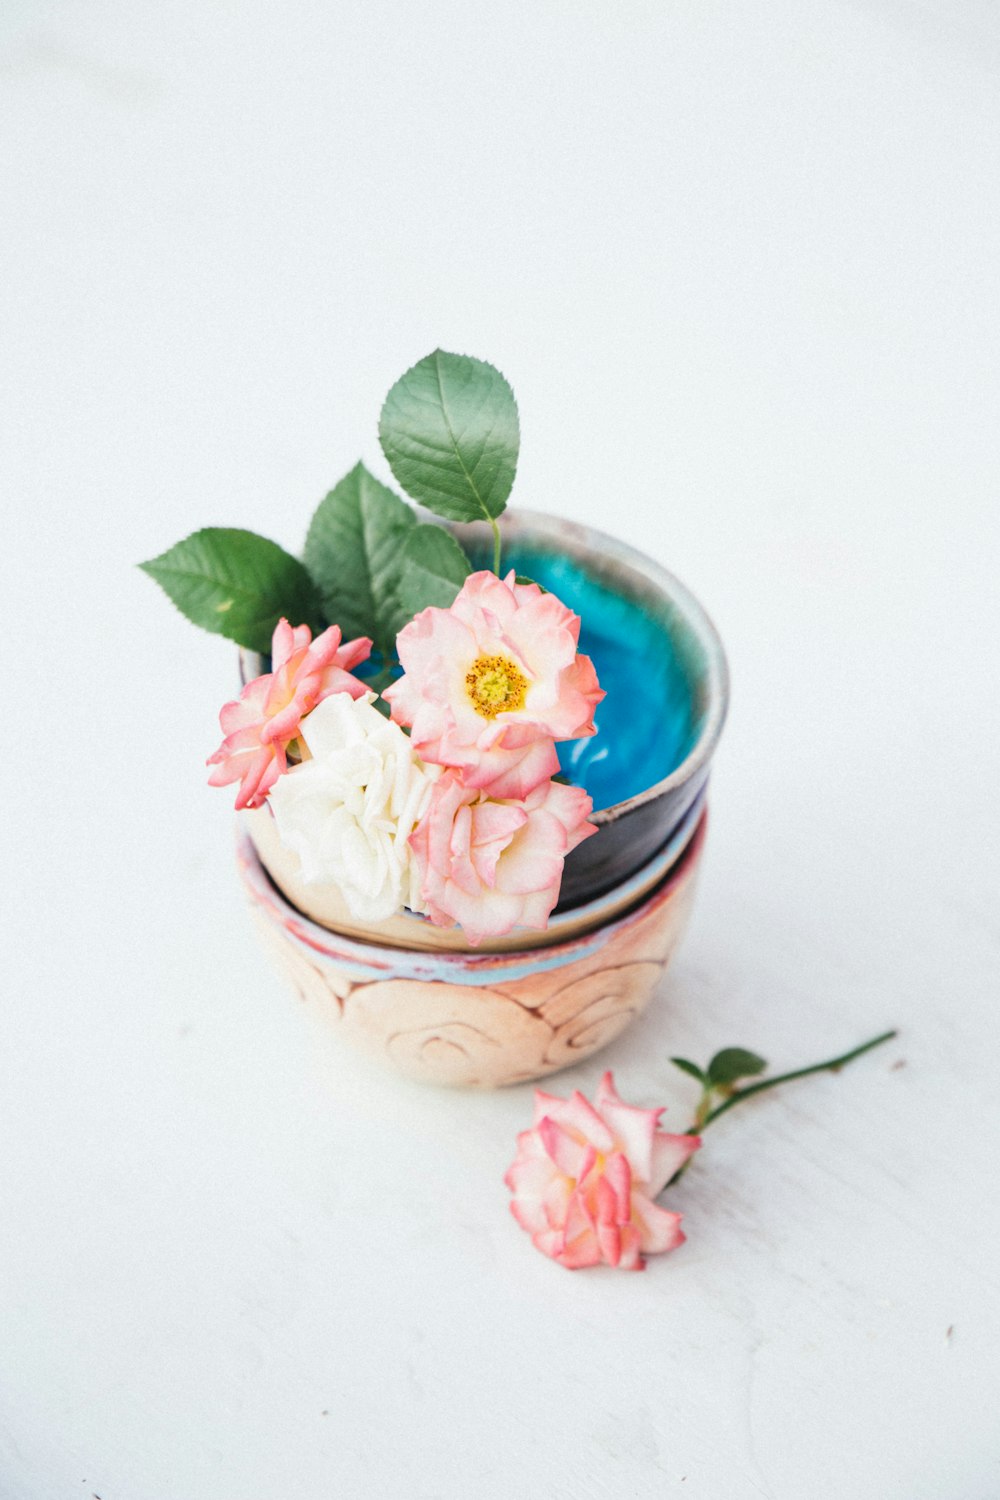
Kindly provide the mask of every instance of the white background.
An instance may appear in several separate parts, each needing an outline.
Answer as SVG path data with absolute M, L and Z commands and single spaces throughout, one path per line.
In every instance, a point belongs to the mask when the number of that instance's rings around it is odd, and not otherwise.
M 0 20 L 3 541 L 4 854 L 0 1183 L 0 1500 L 467 1500 L 648 1500 L 994 1500 L 1000 1492 L 997 1329 L 998 997 L 997 422 L 1000 17 L 990 0 L 731 0 L 534 0 L 530 3 L 154 0 L 6 1 Z M 901 1039 L 842 1074 L 793 1085 L 721 1120 L 671 1205 L 684 1212 L 689 1243 L 642 1274 L 567 1273 L 535 1253 L 509 1215 L 501 1177 L 530 1111 L 530 1089 L 464 1096 L 410 1086 L 358 1059 L 272 976 L 255 944 L 233 871 L 230 797 L 203 785 L 219 705 L 235 684 L 232 648 L 191 629 L 134 566 L 201 524 L 248 525 L 298 548 L 314 503 L 360 455 L 384 475 L 374 424 L 391 380 L 438 343 L 498 362 L 520 396 L 524 446 L 514 501 L 595 522 L 652 552 L 700 594 L 729 645 L 735 696 L 713 786 L 712 830 L 695 922 L 653 1008 L 609 1052 L 558 1081 L 591 1090 L 606 1061 L 624 1094 L 686 1125 L 694 1089 L 667 1061 L 740 1042 L 785 1068 L 821 1058 L 896 1023 Z

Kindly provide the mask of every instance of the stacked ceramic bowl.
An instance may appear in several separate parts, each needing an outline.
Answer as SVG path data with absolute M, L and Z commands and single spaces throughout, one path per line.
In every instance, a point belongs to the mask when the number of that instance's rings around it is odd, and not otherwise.
M 728 691 L 725 658 L 718 636 L 700 605 L 675 578 L 643 555 L 602 532 L 521 510 L 503 517 L 504 563 L 554 593 L 582 617 L 580 649 L 593 659 L 606 696 L 596 712 L 597 735 L 562 747 L 564 772 L 592 795 L 599 832 L 573 851 L 566 863 L 559 905 L 546 932 L 520 930 L 472 950 L 459 929 L 440 929 L 408 911 L 370 928 L 354 921 L 337 887 L 305 883 L 296 857 L 280 843 L 268 808 L 243 814 L 240 866 L 260 927 L 298 992 L 323 1005 L 339 1031 L 417 1077 L 444 1084 L 494 1086 L 540 1076 L 581 1058 L 609 1041 L 648 1002 L 686 924 L 705 833 L 705 798 L 711 760 L 724 723 Z M 475 562 L 483 561 L 477 529 L 454 528 Z M 248 659 L 243 673 L 256 676 L 264 664 Z

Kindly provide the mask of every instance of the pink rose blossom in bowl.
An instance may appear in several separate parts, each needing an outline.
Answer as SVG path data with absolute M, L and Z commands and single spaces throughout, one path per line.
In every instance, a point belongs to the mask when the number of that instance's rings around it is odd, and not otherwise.
M 427 608 L 400 632 L 396 648 L 405 674 L 384 693 L 396 721 L 411 728 L 412 741 L 424 760 L 460 770 L 468 787 L 488 789 L 503 798 L 522 798 L 558 771 L 555 742 L 594 734 L 593 710 L 604 696 L 589 658 L 578 653 L 580 617 L 535 584 L 518 584 L 512 571 L 503 580 L 486 571 L 470 574 L 449 609 Z
M 333 624 L 313 641 L 310 627 L 304 624 L 294 628 L 283 618 L 276 627 L 272 639 L 272 670 L 246 683 L 239 699 L 223 705 L 219 720 L 226 739 L 206 763 L 215 766 L 208 783 L 216 787 L 240 782 L 235 805 L 238 810 L 262 806 L 271 787 L 286 768 L 288 745 L 297 737 L 300 722 L 320 701 L 334 693 L 344 692 L 357 699 L 367 693 L 366 685 L 350 672 L 370 655 L 372 641 L 362 637 L 343 644 L 340 628 Z
M 653 1200 L 702 1143 L 697 1136 L 668 1134 L 657 1129 L 662 1110 L 629 1106 L 618 1097 L 611 1072 L 604 1073 L 593 1105 L 578 1091 L 566 1100 L 536 1090 L 534 1124 L 518 1136 L 518 1155 L 504 1178 L 513 1195 L 510 1209 L 537 1249 L 571 1270 L 604 1263 L 621 1269 L 642 1270 L 647 1255 L 671 1251 L 684 1241 L 679 1214 L 662 1209 Z
M 578 649 L 591 659 L 605 695 L 595 711 L 596 735 L 558 744 L 561 764 L 571 782 L 585 787 L 594 800 L 593 821 L 600 833 L 569 854 L 563 876 L 560 910 L 591 900 L 633 876 L 665 845 L 704 789 L 726 715 L 728 676 L 722 645 L 702 606 L 673 575 L 634 547 L 594 528 L 518 508 L 499 517 L 505 567 L 533 578 L 582 619 Z M 455 525 L 451 529 L 476 566 L 486 567 L 490 549 L 478 525 Z
M 587 820 L 593 803 L 582 789 L 546 780 L 520 800 L 499 799 L 466 783 L 461 774 L 449 769 L 435 782 L 427 811 L 409 839 L 416 861 L 422 901 L 431 922 L 440 927 L 460 923 L 468 942 L 476 947 L 486 938 L 502 937 L 516 927 L 544 929 L 558 900 L 565 856 L 596 830 Z

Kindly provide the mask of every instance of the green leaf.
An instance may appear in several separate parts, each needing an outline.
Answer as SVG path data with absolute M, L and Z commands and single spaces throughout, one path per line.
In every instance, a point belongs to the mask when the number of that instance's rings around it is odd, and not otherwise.
M 540 589 L 543 595 L 549 592 L 535 580 L 525 575 L 515 574 L 515 583 L 519 585 L 532 585 Z
M 413 510 L 360 463 L 340 481 L 318 506 L 309 528 L 304 553 L 307 565 L 320 590 L 328 619 L 340 626 L 346 640 L 359 636 L 371 636 L 376 649 L 386 654 L 393 652 L 395 640 L 394 590 L 400 572 L 402 548 L 407 535 L 417 523 Z
M 273 629 L 283 615 L 294 626 L 305 623 L 317 631 L 323 623 L 320 597 L 304 565 L 272 541 L 244 529 L 212 527 L 195 532 L 158 557 L 139 565 L 161 586 L 178 609 L 195 624 L 263 654 L 270 653 Z
M 510 385 L 495 367 L 478 359 L 437 350 L 407 371 L 390 390 L 381 413 L 379 433 L 383 451 L 398 482 L 408 494 L 438 514 L 456 521 L 492 520 L 503 511 L 513 485 L 519 449 L 519 426 L 516 402 Z
M 429 606 L 449 608 L 472 569 L 459 543 L 442 527 L 432 524 L 420 524 L 409 532 L 402 550 L 400 571 L 395 588 L 395 634 L 418 613 Z
M 745 1049 L 735 1047 L 725 1049 L 716 1054 L 709 1064 L 708 1077 L 714 1087 L 727 1086 L 742 1078 L 758 1075 L 766 1070 L 767 1062 L 757 1055 Z
M 706 1076 L 702 1069 L 694 1063 L 687 1059 L 679 1057 L 672 1057 L 670 1061 L 682 1071 L 694 1078 L 704 1086 L 707 1080 Z

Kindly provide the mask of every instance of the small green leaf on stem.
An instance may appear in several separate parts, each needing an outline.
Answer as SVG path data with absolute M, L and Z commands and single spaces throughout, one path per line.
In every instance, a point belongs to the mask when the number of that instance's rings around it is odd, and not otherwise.
M 722 1049 L 712 1059 L 708 1068 L 708 1078 L 713 1087 L 728 1087 L 741 1078 L 759 1075 L 765 1071 L 767 1064 L 765 1060 L 756 1054 L 745 1049 L 737 1047 Z
M 673 1057 L 669 1060 L 682 1071 L 698 1081 L 703 1086 L 707 1084 L 708 1080 L 703 1070 L 690 1060 L 680 1057 Z

